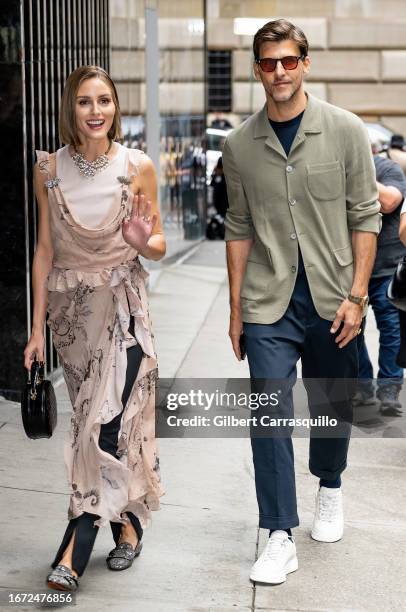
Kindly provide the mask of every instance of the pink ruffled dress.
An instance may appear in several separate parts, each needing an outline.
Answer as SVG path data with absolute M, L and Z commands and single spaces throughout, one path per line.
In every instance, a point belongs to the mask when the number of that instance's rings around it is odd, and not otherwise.
M 159 461 L 155 438 L 155 384 L 157 376 L 157 365 L 145 286 L 146 273 L 139 261 L 136 251 L 124 241 L 121 229 L 122 221 L 129 216 L 132 208 L 133 196 L 129 187 L 131 176 L 139 173 L 141 151 L 129 149 L 117 143 L 118 151 L 107 167 L 91 179 L 82 176 L 73 163 L 67 146 L 57 151 L 54 173 L 47 152 L 37 150 L 38 164 L 48 190 L 49 212 L 54 254 L 53 265 L 48 282 L 48 324 L 51 330 L 55 348 L 59 356 L 73 409 L 70 430 L 65 445 L 65 459 L 71 493 L 68 519 L 75 518 L 85 512 L 100 515 L 94 525 L 103 526 L 109 521 L 124 522 L 119 515 L 128 510 L 138 517 L 143 527 L 149 525 L 150 511 L 159 509 L 159 499 L 163 492 L 160 482 Z M 125 382 L 127 362 L 127 349 L 136 343 L 140 345 L 144 354 L 137 376 L 122 416 L 118 440 L 118 460 L 100 448 L 98 442 L 101 424 L 107 423 L 122 411 L 121 397 Z M 135 339 L 128 331 L 131 314 L 135 321 Z

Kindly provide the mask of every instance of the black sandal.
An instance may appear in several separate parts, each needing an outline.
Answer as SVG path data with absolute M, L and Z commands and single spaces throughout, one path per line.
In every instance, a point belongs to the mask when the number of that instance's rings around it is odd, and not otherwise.
M 56 590 L 73 592 L 77 590 L 79 585 L 79 581 L 77 577 L 73 575 L 72 570 L 66 566 L 62 565 L 57 565 L 53 570 L 47 577 L 47 585 L 48 587 Z

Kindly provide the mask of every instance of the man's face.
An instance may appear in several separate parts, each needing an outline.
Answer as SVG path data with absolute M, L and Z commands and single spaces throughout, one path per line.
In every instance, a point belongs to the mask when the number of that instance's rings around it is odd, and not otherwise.
M 309 71 L 310 59 L 307 57 L 297 63 L 297 67 L 292 70 L 284 69 L 281 62 L 277 62 L 276 69 L 272 72 L 264 72 L 258 64 L 254 63 L 254 71 L 256 79 L 261 80 L 267 94 L 277 103 L 287 102 L 301 89 L 304 77 Z M 260 50 L 259 59 L 266 58 L 280 59 L 289 56 L 300 56 L 300 51 L 296 42 L 289 40 L 277 42 L 266 42 L 261 45 Z

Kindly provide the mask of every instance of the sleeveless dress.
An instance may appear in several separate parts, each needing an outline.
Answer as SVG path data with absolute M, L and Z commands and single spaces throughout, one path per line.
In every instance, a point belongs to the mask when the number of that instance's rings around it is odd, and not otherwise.
M 150 523 L 150 511 L 159 509 L 159 498 L 163 493 L 160 482 L 159 460 L 155 440 L 155 384 L 157 377 L 157 365 L 145 286 L 146 273 L 139 261 L 136 251 L 123 240 L 121 225 L 132 211 L 133 195 L 129 187 L 132 175 L 138 175 L 142 152 L 118 145 L 120 149 L 109 165 L 92 179 L 81 176 L 74 165 L 67 146 L 57 151 L 55 172 L 52 172 L 48 151 L 37 151 L 39 169 L 46 177 L 51 231 L 54 253 L 52 268 L 48 280 L 48 325 L 52 331 L 54 346 L 59 356 L 73 409 L 70 431 L 65 442 L 64 454 L 71 491 L 68 519 L 73 519 L 86 512 L 100 516 L 94 524 L 101 527 L 111 521 L 125 523 L 120 514 L 128 510 L 136 515 L 144 528 Z M 122 411 L 121 397 L 125 382 L 127 363 L 127 349 L 139 343 L 144 355 L 138 373 L 122 415 L 116 458 L 101 449 L 98 443 L 101 424 L 109 422 Z M 130 314 L 134 317 L 135 339 L 129 332 Z M 97 204 L 99 200 L 102 213 L 97 225 Z

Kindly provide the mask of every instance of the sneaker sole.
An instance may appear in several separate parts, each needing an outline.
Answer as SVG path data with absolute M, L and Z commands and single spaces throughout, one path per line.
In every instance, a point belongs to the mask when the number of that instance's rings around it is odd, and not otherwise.
M 285 582 L 288 574 L 292 573 L 298 570 L 298 561 L 296 557 L 290 561 L 286 568 L 285 574 L 281 574 L 276 577 L 262 576 L 253 572 L 250 575 L 250 580 L 261 583 L 268 584 L 281 584 Z
M 317 533 L 312 531 L 311 534 L 312 539 L 319 542 L 332 543 L 336 542 L 341 540 L 343 536 L 343 533 L 340 535 L 334 537 L 328 538 L 323 537 L 318 534 Z
M 363 407 L 369 407 L 378 405 L 378 400 L 374 399 L 370 399 L 362 402 L 360 401 L 352 401 L 352 405 L 354 408 Z
M 379 409 L 380 414 L 385 417 L 399 417 L 403 416 L 403 410 L 400 408 L 384 406 L 381 405 Z

